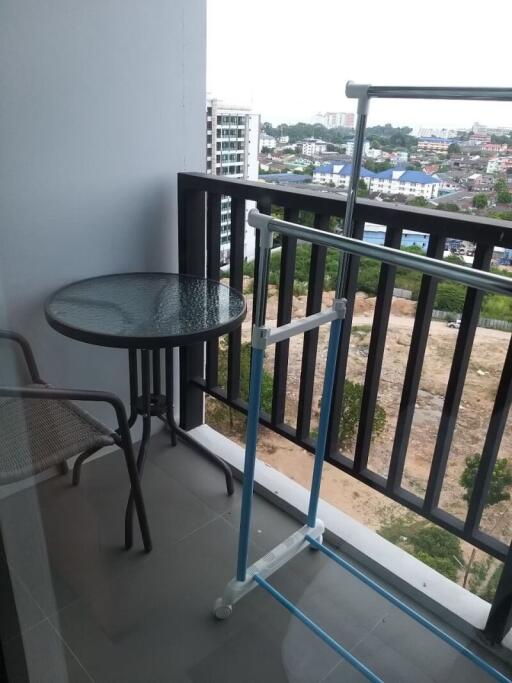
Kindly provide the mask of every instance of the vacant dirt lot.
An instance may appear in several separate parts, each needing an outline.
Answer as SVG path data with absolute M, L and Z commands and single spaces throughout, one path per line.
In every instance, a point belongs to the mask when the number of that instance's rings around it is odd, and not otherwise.
M 458 414 L 440 506 L 464 519 L 466 507 L 459 481 L 467 456 L 481 452 L 510 335 L 500 331 L 478 328 Z M 441 322 L 432 321 L 407 456 L 403 486 L 421 496 L 425 491 L 458 331 Z M 404 299 L 393 299 L 380 383 L 378 401 L 386 412 L 386 427 L 372 442 L 369 464 L 371 469 L 385 475 L 389 463 L 414 319 L 415 303 Z M 403 513 L 404 509 L 334 467 L 326 466 L 322 484 L 322 497 L 375 530 L 394 512 Z M 262 430 L 258 456 L 266 463 L 307 487 L 311 479 L 312 459 L 310 454 L 268 430 Z M 347 376 L 349 380 L 364 383 L 375 300 L 358 293 L 356 300 Z M 302 336 L 291 339 L 288 375 L 286 418 L 291 425 L 295 425 L 301 364 Z M 512 528 L 509 501 L 504 501 L 486 511 L 483 527 L 509 542 L 512 535 Z M 313 405 L 312 428 L 316 428 L 328 336 L 328 327 L 320 328 Z M 512 453 L 512 429 L 507 425 L 499 456 L 509 458 Z M 267 309 L 267 323 L 275 326 L 277 311 L 277 296 L 271 291 Z M 293 304 L 293 317 L 302 317 L 305 313 L 306 297 L 295 297 Z M 243 327 L 243 338 L 249 341 L 251 322 L 247 320 Z M 273 372 L 274 357 L 271 351 L 266 360 L 268 372 Z M 326 293 L 323 300 L 327 306 L 332 300 L 332 293 Z M 248 306 L 251 311 L 252 300 L 249 294 Z

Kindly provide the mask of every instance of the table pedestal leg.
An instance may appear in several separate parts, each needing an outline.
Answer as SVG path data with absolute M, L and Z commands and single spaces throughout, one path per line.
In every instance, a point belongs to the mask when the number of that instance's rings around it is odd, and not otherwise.
M 140 479 L 142 477 L 147 449 L 147 445 L 151 435 L 152 397 L 150 383 L 150 362 L 148 350 L 141 350 L 141 373 L 142 393 L 140 404 L 137 396 L 135 406 L 132 403 L 132 414 L 135 408 L 136 413 L 142 414 L 143 422 L 143 430 L 137 458 L 137 467 Z M 125 546 L 127 550 L 133 546 L 133 518 L 134 504 L 133 493 L 131 490 L 127 506 L 125 516 Z M 130 385 L 132 388 L 132 374 L 133 370 L 137 373 L 136 363 L 132 369 L 132 363 L 130 361 Z
M 234 492 L 234 484 L 232 470 L 228 464 L 218 456 L 205 447 L 177 424 L 174 417 L 173 402 L 173 356 L 172 349 L 166 349 L 166 380 L 167 412 L 166 419 L 168 427 L 171 433 L 172 444 L 176 446 L 176 436 L 189 445 L 201 455 L 221 469 L 224 473 L 226 482 L 227 494 L 231 496 Z
M 234 492 L 234 483 L 231 468 L 218 456 L 205 447 L 177 424 L 174 418 L 173 377 L 173 348 L 165 349 L 165 396 L 161 394 L 160 377 L 160 351 L 141 350 L 141 396 L 138 395 L 138 373 L 136 350 L 129 351 L 130 390 L 130 399 L 131 409 L 129 423 L 131 427 L 135 422 L 138 415 L 142 415 L 143 423 L 142 437 L 139 447 L 137 462 L 138 473 L 141 478 L 147 453 L 147 447 L 151 434 L 151 417 L 157 417 L 165 422 L 170 432 L 172 446 L 176 446 L 178 437 L 201 455 L 209 460 L 224 472 L 226 482 L 227 494 L 231 496 Z M 127 549 L 133 545 L 133 520 L 134 504 L 132 492 L 130 493 L 125 515 L 125 545 Z

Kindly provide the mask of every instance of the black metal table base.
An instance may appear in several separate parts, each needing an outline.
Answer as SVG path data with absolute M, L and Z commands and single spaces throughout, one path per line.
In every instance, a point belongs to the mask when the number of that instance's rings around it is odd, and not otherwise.
M 147 447 L 151 434 L 151 417 L 157 417 L 165 422 L 170 432 L 172 446 L 176 446 L 178 438 L 190 445 L 201 455 L 221 469 L 224 473 L 226 482 L 227 494 L 232 495 L 234 491 L 234 485 L 232 471 L 228 464 L 197 441 L 177 424 L 174 418 L 173 381 L 173 349 L 168 347 L 165 351 L 165 393 L 162 393 L 161 382 L 160 353 L 159 349 L 151 351 L 144 349 L 140 350 L 141 360 L 140 366 L 141 392 L 140 396 L 138 391 L 139 379 L 137 353 L 134 349 L 129 351 L 130 397 L 131 410 L 129 421 L 130 428 L 135 423 L 139 415 L 142 416 L 143 427 L 137 460 L 139 475 L 142 479 L 144 466 L 147 455 Z M 133 520 L 134 504 L 132 492 L 130 493 L 125 516 L 125 546 L 128 550 L 133 545 Z

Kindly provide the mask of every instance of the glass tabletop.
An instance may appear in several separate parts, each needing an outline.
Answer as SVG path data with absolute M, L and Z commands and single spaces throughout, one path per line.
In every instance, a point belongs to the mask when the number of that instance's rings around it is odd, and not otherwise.
M 215 281 L 193 276 L 168 273 L 125 273 L 97 277 L 72 283 L 60 289 L 51 296 L 46 305 L 46 318 L 53 328 L 67 336 L 86 342 L 104 346 L 119 347 L 155 348 L 169 346 L 179 346 L 220 336 L 240 326 L 246 314 L 246 304 L 242 294 L 227 286 Z

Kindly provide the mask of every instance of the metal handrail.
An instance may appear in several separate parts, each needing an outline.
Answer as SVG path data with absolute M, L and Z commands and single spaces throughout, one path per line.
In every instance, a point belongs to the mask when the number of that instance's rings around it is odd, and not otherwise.
M 357 84 L 352 81 L 347 81 L 345 93 L 347 97 L 358 99 L 364 93 L 368 98 L 413 99 L 433 99 L 499 101 L 512 101 L 512 88 L 466 87 L 446 87 L 428 86 L 424 87 L 404 86 L 373 86 L 369 84 Z
M 335 248 L 350 254 L 377 259 L 391 265 L 409 268 L 437 278 L 448 279 L 473 288 L 504 295 L 512 296 L 512 279 L 499 275 L 444 261 L 434 259 L 426 256 L 403 251 L 389 247 L 369 243 L 353 238 L 320 230 L 281 220 L 265 214 L 261 214 L 257 209 L 252 209 L 249 213 L 248 218 L 249 226 L 265 231 L 275 232 L 326 247 Z

